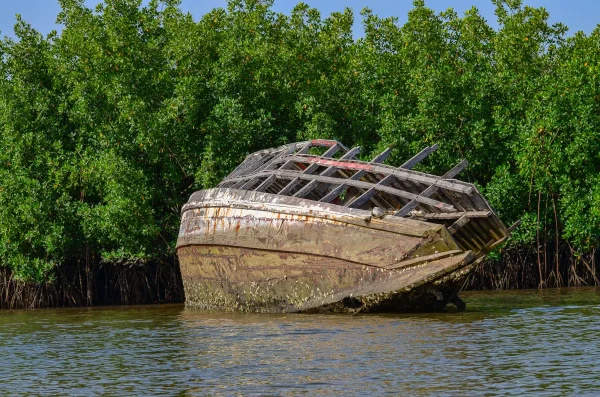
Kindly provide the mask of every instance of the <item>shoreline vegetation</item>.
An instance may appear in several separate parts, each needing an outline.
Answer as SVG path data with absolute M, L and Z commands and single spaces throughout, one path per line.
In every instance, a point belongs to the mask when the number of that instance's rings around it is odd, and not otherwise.
M 379 18 L 366 8 L 360 14 L 366 36 L 357 39 L 351 34 L 355 15 L 349 8 L 326 17 L 300 2 L 289 15 L 273 12 L 271 0 L 230 0 L 226 8 L 213 10 L 196 22 L 178 8 L 178 1 L 107 0 L 92 11 L 79 0 L 60 0 L 62 10 L 57 19 L 64 29 L 44 36 L 17 16 L 14 39 L 4 37 L 0 43 L 0 308 L 183 301 L 174 249 L 182 205 L 195 190 L 213 187 L 251 152 L 291 142 L 317 138 L 334 139 L 362 148 L 364 160 L 388 147 L 393 147 L 392 166 L 434 142 L 441 148 L 416 169 L 438 174 L 464 158 L 471 163 L 461 178 L 478 186 L 506 225 L 522 220 L 509 243 L 496 251 L 472 274 L 466 289 L 497 289 L 600 285 L 597 267 L 600 227 L 600 32 L 567 34 L 567 26 L 549 23 L 549 13 L 516 0 L 494 0 L 499 29 L 492 29 L 474 7 L 461 16 L 449 10 L 437 14 L 418 0 L 402 26 L 393 18 Z

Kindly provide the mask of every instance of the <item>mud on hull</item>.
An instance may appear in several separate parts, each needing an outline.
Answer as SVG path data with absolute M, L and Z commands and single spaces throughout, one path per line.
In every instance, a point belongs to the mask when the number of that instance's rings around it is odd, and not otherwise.
M 187 305 L 208 309 L 271 312 L 367 312 L 385 311 L 441 310 L 451 301 L 464 308 L 457 295 L 469 266 L 507 239 L 510 234 L 474 185 L 453 179 L 468 165 L 465 159 L 440 177 L 411 170 L 415 165 L 437 149 L 437 145 L 427 147 L 397 168 L 384 165 L 392 150 L 388 148 L 368 162 L 358 160 L 359 147 L 348 149 L 338 141 L 319 139 L 294 143 L 250 154 L 217 188 L 195 192 L 183 208 L 177 247 L 182 273 Z
M 441 310 L 456 297 L 465 273 L 454 272 L 469 263 L 472 257 L 468 253 L 418 265 L 410 269 L 390 270 L 353 263 L 338 259 L 314 255 L 220 246 L 187 246 L 179 248 L 178 252 L 186 296 L 186 304 L 191 307 L 213 310 L 229 310 L 259 312 L 371 312 L 424 311 Z

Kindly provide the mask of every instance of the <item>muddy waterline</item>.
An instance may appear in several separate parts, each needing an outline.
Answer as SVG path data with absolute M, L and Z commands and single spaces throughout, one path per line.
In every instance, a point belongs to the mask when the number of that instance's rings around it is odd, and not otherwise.
M 317 395 L 362 396 L 367 395 L 522 395 L 528 393 L 539 395 L 598 395 L 600 388 L 600 289 L 586 288 L 538 291 L 472 292 L 461 295 L 467 303 L 467 312 L 413 315 L 281 315 L 213 313 L 187 309 L 180 305 L 89 308 L 0 312 L 0 395 L 224 395 L 266 396 Z

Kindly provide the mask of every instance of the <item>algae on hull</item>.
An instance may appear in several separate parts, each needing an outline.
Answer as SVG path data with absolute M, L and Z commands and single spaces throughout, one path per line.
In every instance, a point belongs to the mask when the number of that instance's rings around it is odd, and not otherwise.
M 390 153 L 389 148 L 369 162 L 355 160 L 360 148 L 348 149 L 336 140 L 315 140 L 296 143 L 252 154 L 214 189 L 195 192 L 182 210 L 182 219 L 177 246 L 188 306 L 212 309 L 276 312 L 319 311 L 388 311 L 443 308 L 449 301 L 460 302 L 457 296 L 460 282 L 469 266 L 511 235 L 474 185 L 452 179 L 468 164 L 464 160 L 442 177 L 411 171 L 412 167 L 438 147 L 428 147 L 398 168 L 382 165 Z M 310 149 L 324 147 L 322 155 L 310 154 Z M 454 273 L 462 277 L 449 277 Z

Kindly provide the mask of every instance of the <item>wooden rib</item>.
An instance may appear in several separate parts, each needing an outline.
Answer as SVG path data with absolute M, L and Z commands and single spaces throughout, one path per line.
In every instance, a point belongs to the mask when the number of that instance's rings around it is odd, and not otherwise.
M 236 189 L 238 189 L 242 187 L 247 181 L 246 179 L 242 179 L 240 180 L 235 182 L 231 187 L 231 188 Z
M 360 147 L 355 147 L 345 153 L 340 159 L 341 160 L 355 159 L 355 156 L 360 153 L 361 149 Z M 319 174 L 322 176 L 329 176 L 334 174 L 338 169 L 334 166 L 330 166 Z M 322 191 L 324 191 L 324 187 L 319 187 L 317 196 L 325 194 L 323 198 L 319 201 L 321 201 L 326 198 L 330 201 L 336 197 L 329 198 L 329 194 L 332 192 L 326 194 Z M 318 187 L 316 184 L 312 187 Z M 335 190 L 336 188 L 332 189 Z
M 350 150 L 341 157 L 340 160 L 343 160 L 354 159 L 356 155 L 360 153 L 361 148 L 360 147 L 356 147 Z M 338 169 L 338 168 L 334 166 L 330 166 L 319 175 L 325 176 L 329 176 L 335 173 Z
M 388 148 L 385 150 L 374 158 L 375 159 L 371 160 L 371 163 L 382 163 L 386 161 L 387 159 L 391 154 L 392 150 L 391 148 Z
M 238 189 L 245 190 L 252 190 L 253 187 L 260 181 L 261 177 L 257 175 L 250 179 Z
M 309 142 L 308 144 L 304 145 L 296 154 L 304 154 L 308 153 L 308 152 L 312 146 Z
M 356 197 L 353 201 L 346 205 L 347 207 L 352 208 L 358 208 L 373 197 L 377 191 L 374 187 L 373 187 L 363 192 L 360 196 Z
M 460 250 L 452 250 L 443 252 L 415 258 L 406 260 L 388 265 L 384 266 L 385 269 L 396 269 L 414 265 L 424 262 L 437 260 L 443 258 L 454 255 L 464 253 Z
M 342 148 L 338 145 L 335 145 L 330 148 L 321 156 L 319 157 L 324 158 L 331 158 Z M 304 173 L 309 174 L 314 172 L 319 166 L 318 164 L 313 163 L 308 166 L 303 172 Z
M 296 149 L 296 146 L 292 146 L 286 150 L 282 151 L 280 154 L 269 161 L 255 170 L 254 172 L 260 172 L 264 170 L 264 169 L 268 169 L 271 166 L 279 159 L 283 157 L 293 153 Z
M 454 234 L 463 226 L 471 220 L 466 215 L 463 215 L 457 220 L 447 229 L 450 234 Z
M 347 206 L 351 208 L 358 208 L 373 197 L 377 192 L 375 185 L 365 192 L 350 203 Z M 393 175 L 388 175 L 376 184 L 379 186 L 388 186 L 392 183 L 395 178 Z
M 305 174 L 300 174 L 294 171 L 279 170 L 275 171 L 266 171 L 255 176 L 256 177 L 267 177 L 274 174 L 281 178 L 294 179 L 290 184 L 296 179 L 305 180 L 317 180 L 324 183 L 333 184 L 346 183 L 347 185 L 367 190 L 374 186 L 377 191 L 384 191 L 392 195 L 407 198 L 414 199 L 416 198 L 420 203 L 439 208 L 451 212 L 456 212 L 456 209 L 452 205 L 428 198 L 419 196 L 415 194 L 396 189 L 391 187 L 376 185 L 366 182 L 350 179 L 340 180 L 340 178 L 327 177 L 323 177 L 319 175 Z
M 299 184 L 301 180 L 299 177 L 295 177 L 282 189 L 280 190 L 278 194 L 281 195 L 286 195 L 294 188 Z
M 507 229 L 509 233 L 511 233 L 521 224 L 521 220 L 519 219 L 514 223 Z
M 463 160 L 441 177 L 444 179 L 451 179 L 463 170 L 468 164 L 467 160 Z M 407 204 L 393 215 L 402 217 L 408 215 L 418 204 L 418 200 L 413 200 Z M 439 186 L 435 185 L 431 185 L 418 196 L 430 197 L 439 190 Z
M 318 182 L 316 179 L 311 181 L 292 196 L 301 198 L 306 196 L 307 195 L 317 186 Z
M 296 154 L 304 154 L 308 153 L 308 152 L 312 146 L 311 142 L 309 142 L 303 146 Z M 280 169 L 287 169 L 291 167 L 295 162 L 292 159 L 285 161 L 283 165 L 278 168 Z M 272 164 L 277 164 L 277 163 L 282 160 L 279 158 L 272 162 Z M 285 159 L 286 156 L 281 157 Z
M 328 203 L 332 201 L 342 193 L 348 186 L 347 184 L 343 183 L 336 187 L 325 196 L 319 200 L 320 202 L 324 202 Z
M 263 192 L 277 180 L 277 178 L 275 175 L 271 175 L 266 179 L 255 189 L 254 190 L 259 192 Z
M 400 168 L 407 169 L 411 169 L 417 164 L 427 157 L 436 150 L 437 150 L 439 146 L 440 145 L 436 144 L 430 147 L 427 147 L 399 167 Z
M 376 156 L 370 163 L 377 163 L 385 161 L 391 153 L 391 149 L 388 148 L 383 152 Z M 338 195 L 347 188 L 347 184 L 343 188 L 337 189 L 340 187 L 334 189 L 319 201 L 330 202 L 336 198 L 330 193 L 337 191 Z M 339 160 L 347 160 L 352 158 L 360 151 L 360 147 L 357 147 L 346 153 L 348 156 L 344 156 Z M 349 179 L 354 180 L 361 180 L 366 173 L 364 170 L 359 170 L 352 175 Z M 335 166 L 329 166 L 325 171 L 320 174 L 323 176 L 328 176 L 339 170 L 339 168 Z M 373 199 L 372 194 L 370 194 L 369 199 Z M 351 153 L 351 152 L 356 150 L 356 153 Z M 380 205 L 377 202 L 376 205 Z M 363 192 L 363 194 L 367 192 Z
M 457 219 L 464 215 L 469 218 L 474 218 L 487 217 L 493 214 L 491 211 L 467 211 L 465 212 L 444 213 L 430 214 L 425 214 L 417 216 L 417 218 L 437 220 L 437 219 L 441 220 L 446 219 Z
M 341 170 L 345 170 L 366 171 L 378 174 L 391 174 L 402 180 L 407 180 L 416 183 L 421 183 L 427 185 L 436 185 L 438 187 L 465 194 L 471 194 L 476 190 L 472 185 L 457 181 L 443 180 L 442 178 L 409 170 L 401 169 L 378 164 L 373 162 L 367 163 L 351 160 L 345 160 L 343 161 L 331 159 L 326 159 L 318 157 L 293 155 L 285 158 L 288 161 L 292 161 L 302 163 L 314 163 L 323 166 L 336 166 Z
M 286 195 L 290 193 L 293 189 L 293 188 L 297 186 L 300 181 L 299 177 L 296 177 L 278 193 L 281 195 Z M 321 157 L 326 158 L 330 158 L 343 147 L 338 143 L 336 143 L 327 150 Z M 310 164 L 303 172 L 303 174 L 309 174 L 315 171 L 319 166 L 318 164 Z M 285 163 L 280 169 L 284 169 Z M 289 160 L 286 164 L 288 163 L 294 160 Z M 314 144 L 314 141 L 311 141 L 311 144 Z
M 470 236 L 471 240 L 478 242 L 480 245 L 480 247 L 484 247 L 488 239 L 489 235 L 479 227 L 478 222 L 474 221 L 464 226 L 462 229 L 466 231 L 468 236 Z

